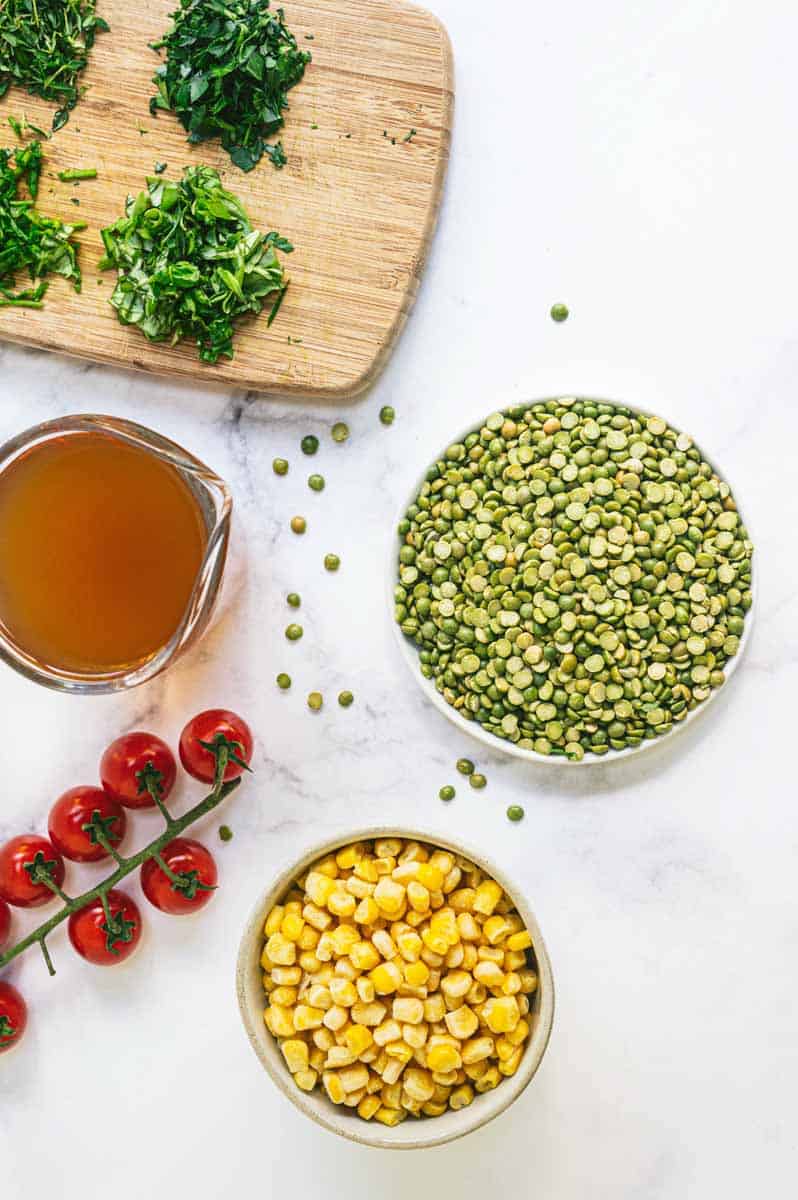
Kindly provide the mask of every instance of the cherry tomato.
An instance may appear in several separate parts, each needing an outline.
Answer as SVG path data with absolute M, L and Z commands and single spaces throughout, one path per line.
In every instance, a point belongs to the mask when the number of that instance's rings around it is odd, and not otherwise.
M 160 796 L 163 801 L 169 796 L 176 779 L 176 763 L 174 755 L 166 743 L 155 735 L 144 732 L 131 732 L 115 740 L 103 754 L 100 765 L 100 777 L 104 790 L 120 804 L 127 808 L 136 809 L 153 807 L 155 802 L 144 785 L 143 773 L 148 769 L 161 775 L 153 777 L 160 786 Z
M 157 908 L 166 913 L 180 915 L 194 912 L 203 907 L 211 899 L 218 877 L 216 865 L 211 853 L 199 842 L 185 838 L 176 838 L 161 851 L 161 856 L 168 868 L 181 879 L 179 885 L 168 878 L 154 858 L 146 861 L 141 870 L 141 885 L 147 899 Z
M 219 709 L 211 709 L 198 714 L 184 728 L 180 738 L 179 751 L 182 765 L 190 775 L 201 782 L 212 783 L 215 777 L 215 755 L 201 743 L 212 744 L 220 737 L 234 744 L 234 751 L 240 761 L 229 761 L 223 779 L 229 780 L 240 776 L 250 762 L 253 748 L 253 738 L 249 727 L 244 720 L 231 711 Z
M 11 911 L 4 900 L 0 900 L 0 952 L 8 941 L 11 924 Z
M 10 984 L 0 981 L 0 1053 L 7 1051 L 22 1039 L 27 1025 L 27 1006 L 20 992 Z
M 109 857 L 108 852 L 84 826 L 93 821 L 95 812 L 109 842 L 115 846 L 121 842 L 125 834 L 127 820 L 126 815 L 120 804 L 100 788 L 88 786 L 77 786 L 67 791 L 57 800 L 50 812 L 48 827 L 50 839 L 58 852 L 66 858 L 76 862 L 96 862 Z
M 141 934 L 141 919 L 138 907 L 132 899 L 120 890 L 113 889 L 106 894 L 111 921 L 109 925 L 101 900 L 96 900 L 71 915 L 68 922 L 68 934 L 75 950 L 86 960 L 96 965 L 115 965 L 130 957 L 138 945 Z
M 27 908 L 42 905 L 53 899 L 54 893 L 44 882 L 34 882 L 25 865 L 37 863 L 42 867 L 49 863 L 51 878 L 60 887 L 65 877 L 65 869 L 62 857 L 48 840 L 35 834 L 27 834 L 13 838 L 0 849 L 0 898 L 14 906 Z

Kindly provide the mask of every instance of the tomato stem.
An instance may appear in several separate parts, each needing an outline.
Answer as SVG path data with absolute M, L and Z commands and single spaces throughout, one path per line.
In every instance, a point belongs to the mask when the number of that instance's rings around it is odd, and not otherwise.
M 37 882 L 44 882 L 65 901 L 62 908 L 0 956 L 0 970 L 31 946 L 38 942 L 51 975 L 55 973 L 45 941 L 50 933 L 73 914 L 100 898 L 108 921 L 107 894 L 125 878 L 150 859 L 160 860 L 158 865 L 170 878 L 174 875 L 162 860 L 161 851 L 176 837 L 202 817 L 217 807 L 241 784 L 241 778 L 224 781 L 224 774 L 228 761 L 228 749 L 224 744 L 213 750 L 218 755 L 213 789 L 205 798 L 179 818 L 172 818 L 158 797 L 147 787 L 165 817 L 166 829 L 154 841 L 130 858 L 121 858 L 109 843 L 108 847 L 118 863 L 117 869 L 103 882 L 79 896 L 69 899 L 52 879 L 37 878 Z

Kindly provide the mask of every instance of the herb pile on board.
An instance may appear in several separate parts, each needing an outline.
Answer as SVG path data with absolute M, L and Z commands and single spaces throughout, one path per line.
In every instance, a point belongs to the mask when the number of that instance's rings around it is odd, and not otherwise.
M 254 230 L 239 199 L 223 188 L 217 171 L 207 166 L 186 167 L 181 181 L 175 182 L 158 175 L 147 178 L 147 190 L 128 198 L 125 217 L 101 231 L 106 253 L 100 265 L 102 269 L 117 268 L 118 280 L 110 301 L 122 323 L 136 325 L 150 341 L 176 343 L 187 336 L 196 339 L 201 361 L 215 364 L 221 356 L 233 358 L 234 319 L 246 313 L 261 313 L 266 297 L 274 297 L 268 323 L 274 319 L 288 284 L 275 250 L 290 252 L 294 247 L 274 231 L 267 234 Z
M 35 207 L 42 166 L 41 142 L 35 141 L 15 150 L 0 149 L 0 306 L 40 308 L 48 285 L 45 276 L 55 273 L 71 280 L 76 291 L 81 291 L 81 273 L 77 258 L 77 248 L 72 239 L 74 233 L 86 228 L 85 222 L 66 224 L 56 218 L 44 216 Z M 16 275 L 26 271 L 34 285 L 16 292 Z M 25 185 L 29 194 L 28 199 L 19 194 L 20 185 Z
M 15 84 L 42 98 L 59 104 L 52 123 L 53 130 L 59 130 L 67 121 L 80 96 L 78 78 L 86 66 L 97 32 L 107 32 L 109 27 L 104 19 L 96 15 L 96 0 L 0 0 L 0 98 Z
M 286 162 L 281 142 L 269 144 L 265 141 L 283 126 L 288 91 L 301 80 L 312 54 L 298 48 L 296 38 L 285 26 L 283 9 L 271 10 L 269 0 L 181 0 L 181 7 L 172 14 L 173 27 L 152 49 L 165 49 L 166 59 L 153 76 L 158 90 L 150 102 L 151 112 L 174 110 L 194 144 L 217 136 L 237 167 L 249 172 L 266 153 L 277 168 Z

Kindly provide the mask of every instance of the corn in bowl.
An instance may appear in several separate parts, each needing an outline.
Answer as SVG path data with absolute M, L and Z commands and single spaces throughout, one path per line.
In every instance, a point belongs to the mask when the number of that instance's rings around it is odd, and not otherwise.
M 360 1117 L 394 1127 L 408 1116 L 433 1117 L 465 1107 L 517 1072 L 535 1021 L 534 1000 L 538 979 L 532 939 L 516 909 L 500 885 L 469 860 L 426 843 L 391 837 L 349 844 L 313 864 L 266 917 L 261 963 L 267 1003 L 263 1016 L 299 1089 L 309 1092 L 321 1087 L 332 1102 L 350 1109 Z

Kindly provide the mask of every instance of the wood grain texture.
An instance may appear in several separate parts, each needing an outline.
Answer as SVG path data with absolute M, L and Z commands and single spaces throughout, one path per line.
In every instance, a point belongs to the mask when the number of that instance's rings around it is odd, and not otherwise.
M 437 217 L 450 146 L 454 89 L 451 51 L 447 33 L 433 15 L 403 0 L 311 0 L 285 4 L 287 24 L 314 55 L 303 82 L 293 89 L 282 137 L 289 164 L 280 172 L 265 159 L 248 175 L 235 168 L 216 141 L 192 148 L 172 114 L 148 115 L 152 73 L 159 60 L 147 44 L 163 34 L 175 0 L 99 0 L 98 11 L 107 18 L 112 32 L 98 37 L 84 81 L 89 89 L 65 128 L 45 145 L 46 163 L 37 206 L 44 212 L 90 223 L 80 238 L 84 288 L 78 296 L 61 279 L 53 281 L 41 311 L 0 308 L 0 337 L 130 368 L 280 394 L 333 398 L 350 397 L 368 388 L 383 367 L 412 307 Z M 149 343 L 137 330 L 120 326 L 108 302 L 116 274 L 95 269 L 102 252 L 99 230 L 122 215 L 126 194 L 139 192 L 157 160 L 168 162 L 166 177 L 177 177 L 187 163 L 202 162 L 218 168 L 225 184 L 241 197 L 257 228 L 276 229 L 295 244 L 294 254 L 283 258 L 292 282 L 276 321 L 267 330 L 265 314 L 239 325 L 233 360 L 210 366 L 199 362 L 195 345 L 187 342 L 176 348 Z M 53 108 L 15 88 L 0 103 L 0 120 L 12 112 L 48 129 Z M 97 166 L 100 178 L 76 187 L 58 182 L 57 171 L 75 166 Z M 410 143 L 402 140 L 412 127 L 418 131 Z M 10 129 L 0 145 L 14 142 Z

